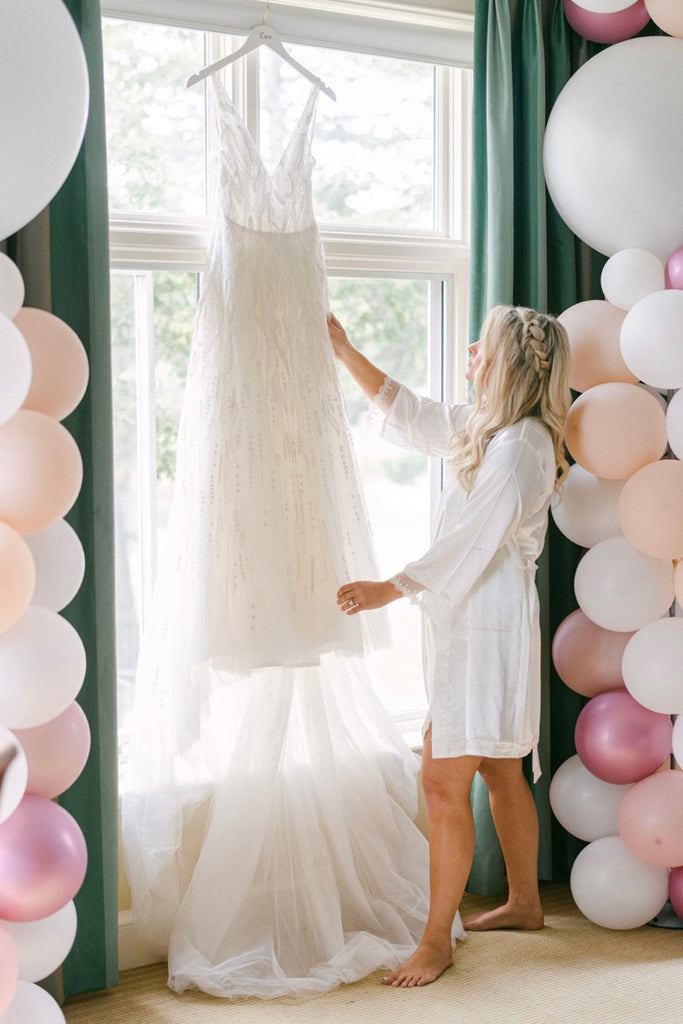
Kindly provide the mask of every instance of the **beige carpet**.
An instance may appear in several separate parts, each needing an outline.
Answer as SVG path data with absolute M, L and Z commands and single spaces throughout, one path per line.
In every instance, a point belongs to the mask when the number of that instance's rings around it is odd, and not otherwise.
M 64 1008 L 67 1024 L 223 1024 L 409 1024 L 588 1024 L 678 1024 L 683 1018 L 683 931 L 649 926 L 626 932 L 607 931 L 586 920 L 575 908 L 567 887 L 552 885 L 542 890 L 547 926 L 538 933 L 493 932 L 471 934 L 465 943 L 458 943 L 454 966 L 432 985 L 412 990 L 391 989 L 379 984 L 381 971 L 360 982 L 305 1000 L 279 999 L 267 1002 L 251 999 L 229 1003 L 192 990 L 180 996 L 167 989 L 164 964 L 123 972 L 118 989 L 69 998 Z M 466 895 L 463 908 L 465 914 L 494 906 L 494 899 Z

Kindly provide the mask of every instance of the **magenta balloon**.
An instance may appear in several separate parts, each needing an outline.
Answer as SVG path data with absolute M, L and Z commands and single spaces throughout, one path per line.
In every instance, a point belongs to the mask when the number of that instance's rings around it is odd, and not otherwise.
M 589 772 L 605 782 L 616 784 L 629 784 L 643 779 L 661 767 L 671 752 L 673 726 L 670 716 L 652 711 L 643 707 L 625 689 L 600 694 L 592 698 L 579 714 L 575 728 L 575 744 L 578 755 Z
M 59 805 L 39 796 L 27 795 L 9 818 L 0 825 L 0 918 L 15 922 L 35 921 L 55 913 L 74 897 L 83 882 L 87 865 L 87 850 L 83 834 L 73 817 Z
M 552 646 L 552 658 L 557 673 L 567 687 L 584 696 L 591 697 L 610 690 L 624 689 L 621 667 L 623 652 L 633 633 L 607 630 L 593 623 L 580 608 L 564 619 L 556 631 Z
M 13 731 L 27 758 L 28 768 L 27 793 L 51 799 L 59 796 L 76 781 L 86 764 L 90 749 L 91 737 L 88 721 L 81 707 L 75 701 L 56 717 L 41 725 L 28 729 Z
M 670 899 L 674 910 L 678 917 L 683 920 L 683 866 L 678 866 L 671 871 L 670 878 Z
M 622 797 L 617 816 L 619 833 L 624 843 L 637 858 L 647 863 L 664 867 L 678 867 L 683 865 L 683 773 L 675 770 L 665 770 L 652 774 L 635 785 Z
M 591 12 L 570 0 L 564 0 L 564 12 L 567 20 L 573 29 L 579 34 L 592 41 L 602 43 L 614 43 L 628 39 L 635 35 L 651 20 L 644 0 L 637 0 L 623 10 L 605 13 Z
M 667 260 L 665 267 L 665 287 L 668 289 L 683 289 L 683 246 L 676 249 Z
M 12 937 L 7 930 L 0 923 L 0 1018 L 12 1001 L 18 980 L 18 956 L 16 946 Z

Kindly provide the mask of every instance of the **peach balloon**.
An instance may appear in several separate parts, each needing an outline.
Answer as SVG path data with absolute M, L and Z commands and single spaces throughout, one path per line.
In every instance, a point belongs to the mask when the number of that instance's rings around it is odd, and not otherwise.
M 28 763 L 28 777 L 26 789 L 28 793 L 52 799 L 60 795 L 73 784 L 83 771 L 89 755 L 91 740 L 90 728 L 85 714 L 79 705 L 73 702 L 58 716 L 36 727 L 23 730 L 14 730 L 14 735 L 21 745 Z
M 683 38 L 683 5 L 680 0 L 645 0 L 645 6 L 650 17 L 655 24 L 666 33 L 674 37 Z
M 619 520 L 624 536 L 636 549 L 653 558 L 666 559 L 677 559 L 683 556 L 683 464 L 677 460 L 665 459 L 642 467 L 626 481 L 618 502 Z
M 62 517 L 70 509 L 79 493 L 82 481 L 82 461 L 78 447 L 69 433 L 62 425 L 43 413 L 22 409 L 9 421 L 0 427 L 0 518 L 24 534 L 41 530 Z
M 623 652 L 634 632 L 609 631 L 593 623 L 580 608 L 569 614 L 556 629 L 552 645 L 552 657 L 557 674 L 569 688 L 586 697 L 592 697 L 604 692 L 624 688 L 621 668 Z
M 29 546 L 20 534 L 4 522 L 0 522 L 0 633 L 10 628 L 19 620 L 26 610 L 31 600 L 34 591 L 36 575 L 33 557 Z
M 31 356 L 33 370 L 30 389 L 23 404 L 24 408 L 44 413 L 58 420 L 62 420 L 77 407 L 85 392 L 88 381 L 88 360 L 84 347 L 76 334 L 64 321 L 44 310 L 24 306 L 13 320 L 27 343 Z
M 642 467 L 661 458 L 667 446 L 666 416 L 658 401 L 649 392 L 635 384 L 615 382 L 597 385 L 582 394 L 571 406 L 565 424 L 565 439 L 570 454 L 583 468 L 599 477 L 616 480 L 625 479 Z
M 619 833 L 624 843 L 636 857 L 646 863 L 671 868 L 683 865 L 683 773 L 675 770 L 663 770 L 655 773 L 635 784 L 624 796 L 618 811 L 618 821 Z
M 582 392 L 599 384 L 618 381 L 637 384 L 638 379 L 627 366 L 622 357 L 620 346 L 620 333 L 626 312 L 604 300 L 589 300 L 572 305 L 557 317 L 567 331 L 571 352 L 569 383 L 573 390 Z

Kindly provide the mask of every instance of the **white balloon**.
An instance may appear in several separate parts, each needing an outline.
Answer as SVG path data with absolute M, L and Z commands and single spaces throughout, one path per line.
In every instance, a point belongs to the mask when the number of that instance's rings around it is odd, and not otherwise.
M 683 768 L 683 714 L 676 719 L 674 724 L 672 738 L 672 746 L 673 754 L 679 768 Z
M 653 711 L 669 715 L 683 713 L 683 619 L 670 616 L 645 625 L 634 634 L 626 645 L 622 658 L 622 674 L 626 688 L 642 706 Z
M 595 476 L 576 463 L 570 467 L 560 499 L 555 502 L 551 510 L 554 521 L 564 536 L 579 546 L 588 548 L 605 539 L 622 535 L 618 517 L 618 499 L 625 484 L 625 480 L 608 480 Z
M 664 265 L 660 259 L 652 253 L 642 249 L 631 248 L 621 250 L 609 258 L 602 271 L 601 278 L 601 286 L 606 299 L 619 308 L 628 310 L 643 297 L 665 288 L 665 274 Z
M 678 459 L 683 459 L 683 391 L 678 390 L 672 397 L 668 405 L 666 415 L 668 440 L 671 448 Z
M 20 408 L 28 393 L 31 381 L 32 369 L 30 352 L 27 343 L 18 329 L 7 316 L 0 312 L 0 425 L 8 421 Z
M 652 558 L 639 552 L 622 536 L 603 540 L 587 551 L 577 566 L 574 583 L 576 598 L 585 615 L 602 628 L 618 632 L 634 631 L 659 618 L 668 611 L 674 596 L 674 566 L 670 560 Z
M 62 0 L 24 0 L 20 3 L 0 5 L 0 178 L 3 187 L 0 196 L 0 239 L 4 239 L 30 221 L 49 203 L 64 182 L 77 156 L 86 126 L 89 94 L 87 65 L 79 34 Z
M 14 319 L 23 304 L 25 293 L 24 283 L 20 271 L 11 259 L 4 253 L 0 252 L 0 312 L 10 320 Z
M 574 0 L 575 4 L 590 12 L 603 14 L 606 13 L 614 13 L 622 11 L 633 5 L 636 0 Z
M 667 901 L 669 884 L 668 869 L 645 863 L 637 859 L 626 847 L 620 837 L 615 835 L 598 839 L 583 849 L 577 857 L 571 870 L 570 885 L 572 895 L 580 911 L 590 920 L 603 927 L 618 930 L 637 928 L 649 922 L 662 908 Z
M 642 298 L 628 312 L 621 327 L 620 344 L 622 355 L 630 370 L 644 382 L 659 389 L 676 389 L 683 386 L 683 291 L 675 289 L 665 289 Z
M 18 806 L 26 791 L 28 774 L 28 767 L 26 757 L 20 744 L 11 732 L 0 724 L 0 750 L 10 746 L 15 748 L 16 753 L 6 769 L 0 789 L 0 823 L 6 820 Z
M 59 612 L 71 601 L 78 591 L 84 578 L 85 566 L 85 557 L 82 545 L 75 531 L 63 518 L 40 531 L 26 536 L 25 539 L 33 555 L 36 568 L 36 582 L 32 603 Z
M 605 782 L 592 775 L 583 764 L 578 755 L 573 755 L 560 766 L 552 778 L 549 793 L 551 807 L 560 824 L 571 834 L 580 839 L 591 842 L 602 837 L 618 834 L 617 811 L 623 795 L 628 791 L 630 785 L 616 785 Z
M 0 719 L 9 729 L 25 729 L 41 725 L 56 717 L 74 700 L 83 683 L 86 667 L 85 649 L 78 633 L 68 621 L 53 611 L 36 606 L 30 606 L 15 626 L 0 635 Z
M 48 1024 L 66 1024 L 65 1017 L 58 1004 L 46 990 L 33 983 L 19 980 L 12 1000 L 2 1019 L 2 1024 Z
M 73 945 L 77 929 L 77 913 L 72 899 L 64 907 L 48 917 L 29 922 L 14 922 L 2 921 L 3 925 L 13 938 L 17 950 L 19 963 L 19 978 L 26 982 L 38 982 L 48 977 L 64 962 Z
M 683 240 L 683 207 L 680 182 L 683 165 L 683 40 L 666 37 L 639 37 L 609 46 L 585 63 L 568 81 L 554 105 L 547 123 L 544 144 L 544 170 L 550 195 L 561 217 L 582 240 L 608 256 L 630 247 L 646 249 L 664 262 Z

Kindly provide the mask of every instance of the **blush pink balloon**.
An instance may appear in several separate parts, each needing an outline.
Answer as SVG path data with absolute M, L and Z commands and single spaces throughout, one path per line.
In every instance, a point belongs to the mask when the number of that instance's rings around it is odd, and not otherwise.
M 32 533 L 43 529 L 63 516 L 71 508 L 80 490 L 83 472 L 81 456 L 75 441 L 62 425 L 43 413 L 22 409 L 6 423 L 0 426 L 0 518 L 22 534 Z
M 624 689 L 600 694 L 591 699 L 578 716 L 575 728 L 575 744 L 578 755 L 589 772 L 605 782 L 616 784 L 627 784 L 636 782 L 658 770 L 669 756 L 671 751 L 673 725 L 670 717 L 644 708 Z
M 557 673 L 567 687 L 584 696 L 591 697 L 611 690 L 624 689 L 621 668 L 622 656 L 627 643 L 634 634 L 630 632 L 617 632 L 604 629 L 590 620 L 581 609 L 577 609 L 564 619 L 557 629 L 552 644 L 552 658 Z
M 677 38 L 683 38 L 683 5 L 680 0 L 644 0 L 649 15 L 655 24 L 666 33 Z
M 622 356 L 620 346 L 620 331 L 627 312 L 603 300 L 588 300 L 574 305 L 562 312 L 558 318 L 567 331 L 570 345 L 570 363 L 569 384 L 573 390 L 582 392 L 598 384 L 619 381 L 636 384 L 638 379 L 628 368 Z
M 683 866 L 678 866 L 671 871 L 670 878 L 670 898 L 672 906 L 677 916 L 683 920 Z
M 668 289 L 683 289 L 683 245 L 674 251 L 669 257 L 665 265 L 665 287 Z
M 592 41 L 602 43 L 615 43 L 628 39 L 635 35 L 647 24 L 650 19 L 644 0 L 639 0 L 622 10 L 606 13 L 591 12 L 570 0 L 564 0 L 564 12 L 567 20 L 573 29 L 579 34 Z
M 13 320 L 29 347 L 32 364 L 32 378 L 28 394 L 23 404 L 24 408 L 44 413 L 58 420 L 62 420 L 77 407 L 85 392 L 88 381 L 88 362 L 85 350 L 78 336 L 64 321 L 44 310 L 24 306 Z
M 656 398 L 649 392 L 635 384 L 616 382 L 597 385 L 584 392 L 571 406 L 565 424 L 565 438 L 568 449 L 575 461 L 589 472 L 606 479 L 626 479 L 643 466 L 660 459 L 667 448 L 666 415 Z
M 61 714 L 40 726 L 23 730 L 14 730 L 14 734 L 25 753 L 28 765 L 27 793 L 51 799 L 60 795 L 73 784 L 82 772 L 89 756 L 91 737 L 88 721 L 80 706 L 73 701 Z
M 676 459 L 664 459 L 641 468 L 626 481 L 618 501 L 618 514 L 620 526 L 625 537 L 636 549 L 651 557 L 661 559 L 680 559 L 683 554 L 683 463 Z
M 12 937 L 6 928 L 0 924 L 0 1018 L 10 1004 L 14 995 L 18 979 L 18 956 L 16 946 Z
M 17 922 L 35 921 L 55 913 L 71 900 L 81 887 L 87 867 L 87 848 L 82 832 L 73 817 L 56 803 L 38 796 L 26 795 L 12 815 L 0 827 L 0 918 Z
M 4 522 L 0 522 L 0 634 L 12 627 L 26 611 L 34 592 L 36 576 L 34 560 L 28 544 L 18 532 Z
M 620 804 L 617 817 L 619 833 L 625 844 L 635 856 L 646 863 L 667 867 L 677 867 L 683 865 L 683 771 L 665 770 L 653 774 L 639 782 L 626 793 Z

